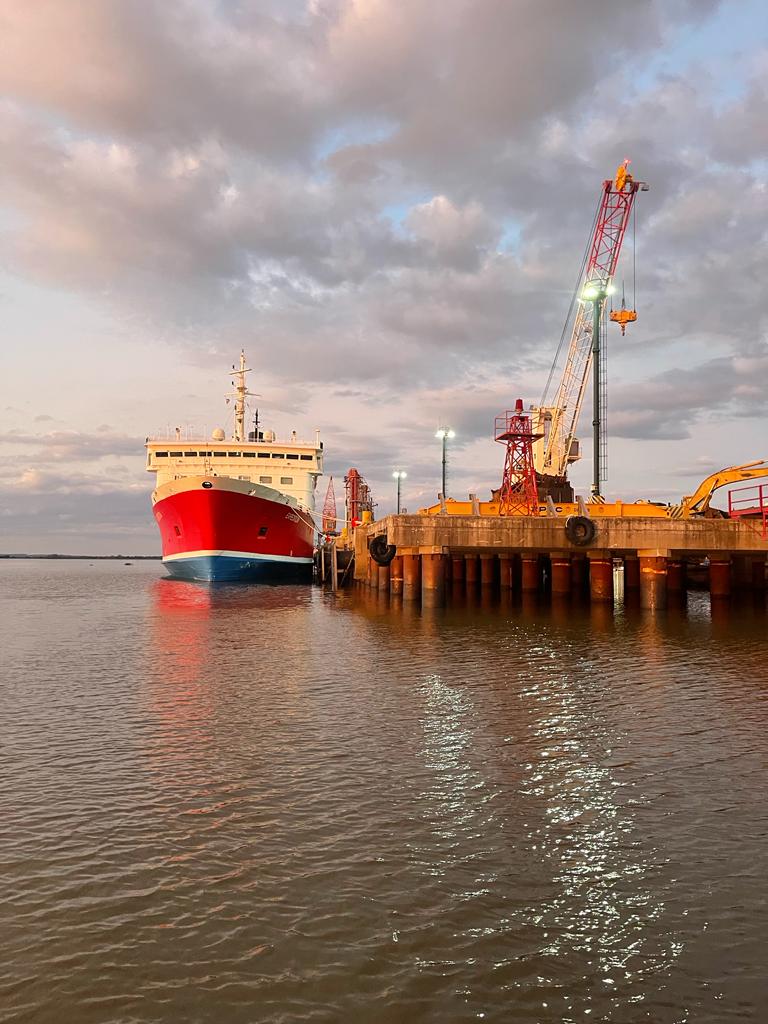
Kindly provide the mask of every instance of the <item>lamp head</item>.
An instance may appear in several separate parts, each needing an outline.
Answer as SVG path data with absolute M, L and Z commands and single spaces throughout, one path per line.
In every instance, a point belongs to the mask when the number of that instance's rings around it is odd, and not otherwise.
M 598 279 L 587 281 L 585 284 L 581 294 L 582 301 L 598 301 L 603 299 L 613 291 L 612 286 L 605 284 Z

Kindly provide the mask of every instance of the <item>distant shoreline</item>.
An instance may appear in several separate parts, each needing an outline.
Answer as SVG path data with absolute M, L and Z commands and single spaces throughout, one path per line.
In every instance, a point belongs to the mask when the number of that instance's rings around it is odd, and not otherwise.
M 28 560 L 86 560 L 90 561 L 99 560 L 117 560 L 128 561 L 151 560 L 161 560 L 162 555 L 125 555 L 121 554 L 113 555 L 64 554 L 55 553 L 51 554 L 8 554 L 0 553 L 0 559 L 13 560 L 23 559 Z

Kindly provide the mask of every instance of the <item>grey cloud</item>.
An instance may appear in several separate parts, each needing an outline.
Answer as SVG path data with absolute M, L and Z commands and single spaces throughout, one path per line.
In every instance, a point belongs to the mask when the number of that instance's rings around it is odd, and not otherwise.
M 120 2 L 22 5 L 7 0 L 2 8 L 7 33 L 0 78 L 9 99 L 0 112 L 3 199 L 14 208 L 6 264 L 36 281 L 84 293 L 147 333 L 194 348 L 234 353 L 243 345 L 275 379 L 274 408 L 287 412 L 324 388 L 365 394 L 372 422 L 385 415 L 393 396 L 412 399 L 405 428 L 382 449 L 375 424 L 349 457 L 368 458 L 386 487 L 385 463 L 419 449 L 423 431 L 448 397 L 461 441 L 490 435 L 493 416 L 515 397 L 536 400 L 529 383 L 544 378 L 558 338 L 602 179 L 627 155 L 653 189 L 638 202 L 639 320 L 623 341 L 611 341 L 610 430 L 624 437 L 683 438 L 708 411 L 751 414 L 765 410 L 759 392 L 768 323 L 761 287 L 768 273 L 765 184 L 759 164 L 765 96 L 759 63 L 745 92 L 717 116 L 718 81 L 707 72 L 638 80 L 636 73 L 666 42 L 672 29 L 698 24 L 717 5 L 697 0 L 660 0 L 639 5 L 498 0 L 361 4 L 344 1 L 251 6 L 195 0 Z M 49 457 L 64 460 L 125 455 L 140 439 L 124 437 L 117 447 L 82 439 L 39 444 Z M 623 352 L 648 355 L 645 380 L 623 388 Z M 670 340 L 691 352 L 689 369 L 659 374 Z M 338 418 L 326 391 L 328 419 Z
M 688 369 L 672 369 L 630 386 L 620 385 L 613 390 L 609 415 L 609 432 L 616 436 L 631 438 L 682 439 L 690 436 L 696 420 L 704 415 L 736 417 L 745 416 L 763 416 L 768 414 L 768 394 L 764 385 L 768 379 L 768 350 L 760 357 L 719 357 Z
M 104 554 L 119 551 L 132 554 L 154 554 L 160 551 L 147 494 L 136 490 L 104 487 L 96 495 L 87 489 L 77 488 L 68 493 L 44 491 L 37 493 L 19 492 L 0 488 L 0 521 L 2 525 L 0 552 L 55 552 Z
M 314 134 L 324 125 L 322 76 L 317 74 L 317 41 L 305 20 L 292 21 L 262 12 L 227 7 L 208 0 L 176 0 L 158 5 L 150 0 L 103 0 L 99 4 L 76 0 L 63 5 L 55 0 L 23 5 L 7 0 L 2 5 L 4 47 L 0 67 L 0 84 L 6 94 L 39 107 L 60 112 L 80 128 L 172 145 L 195 143 L 210 136 L 226 139 L 240 146 L 291 157 L 308 149 Z
M 56 431 L 45 434 L 24 432 L 19 430 L 12 430 L 0 436 L 0 446 L 5 445 L 32 447 L 36 448 L 35 461 L 62 460 L 100 459 L 109 456 L 137 455 L 143 457 L 144 439 L 127 435 L 108 433 L 91 434 L 75 431 Z

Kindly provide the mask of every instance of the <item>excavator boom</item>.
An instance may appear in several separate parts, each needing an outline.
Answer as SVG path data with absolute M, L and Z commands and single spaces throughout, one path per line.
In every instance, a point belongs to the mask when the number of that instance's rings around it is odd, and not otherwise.
M 716 490 L 731 483 L 768 476 L 768 460 L 757 460 L 744 464 L 725 468 L 714 473 L 703 480 L 692 495 L 684 497 L 679 505 L 675 506 L 672 511 L 672 518 L 687 518 L 691 516 L 701 516 L 705 515 L 709 507 L 712 496 Z

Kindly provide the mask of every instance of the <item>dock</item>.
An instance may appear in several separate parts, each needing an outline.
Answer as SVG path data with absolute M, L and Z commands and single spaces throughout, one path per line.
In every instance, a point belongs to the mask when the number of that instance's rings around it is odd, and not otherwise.
M 708 566 L 708 583 L 712 598 L 725 598 L 736 592 L 765 593 L 768 542 L 761 524 L 753 520 L 716 518 L 664 519 L 656 517 L 599 516 L 594 519 L 594 530 L 588 546 L 569 540 L 565 518 L 541 516 L 433 515 L 394 515 L 360 526 L 354 534 L 356 583 L 431 606 L 445 604 L 453 592 L 478 587 L 562 596 L 581 592 L 597 603 L 614 601 L 614 566 L 623 565 L 625 596 L 635 594 L 642 608 L 664 609 L 670 596 L 686 589 L 686 567 L 695 562 Z M 388 548 L 389 564 L 379 564 L 370 554 L 371 541 L 381 536 Z

